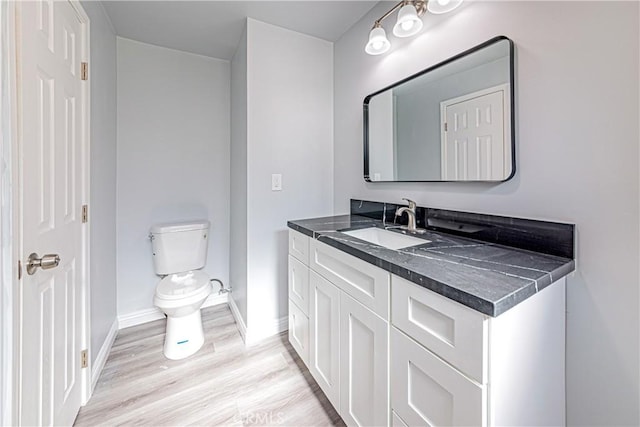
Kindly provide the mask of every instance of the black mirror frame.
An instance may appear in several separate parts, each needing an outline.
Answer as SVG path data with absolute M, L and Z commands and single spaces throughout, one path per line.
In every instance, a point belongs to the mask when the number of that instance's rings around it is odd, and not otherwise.
M 515 73 L 514 42 L 506 36 L 501 35 L 492 38 L 484 42 L 448 59 L 407 77 L 369 95 L 364 98 L 363 107 L 363 115 L 364 181 L 371 183 L 408 182 L 446 182 L 469 183 L 479 182 L 486 183 L 498 183 L 505 182 L 513 178 L 516 172 L 515 136 L 516 132 L 515 123 Z M 502 40 L 506 40 L 509 45 L 509 82 L 511 86 L 510 96 L 511 112 L 511 147 L 512 167 L 511 174 L 503 180 L 497 181 L 498 180 L 485 181 L 481 180 L 467 181 L 438 180 L 402 181 L 371 181 L 369 173 L 369 130 L 368 109 L 369 103 L 372 97 L 402 84 L 450 63 Z

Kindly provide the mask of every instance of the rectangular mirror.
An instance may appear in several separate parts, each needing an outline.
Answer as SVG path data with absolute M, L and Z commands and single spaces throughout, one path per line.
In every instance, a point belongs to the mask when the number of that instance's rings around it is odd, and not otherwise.
M 412 181 L 506 181 L 515 174 L 514 123 L 514 74 L 513 41 L 503 36 L 498 36 L 484 43 L 368 96 L 364 99 L 364 177 L 367 182 Z

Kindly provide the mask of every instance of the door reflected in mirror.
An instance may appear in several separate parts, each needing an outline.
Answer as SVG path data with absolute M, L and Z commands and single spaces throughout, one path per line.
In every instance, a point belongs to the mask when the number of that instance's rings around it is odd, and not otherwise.
M 513 98 L 514 63 L 513 56 L 513 42 L 501 35 L 437 65 L 366 97 L 364 103 L 364 144 L 365 150 L 364 175 L 366 181 L 506 181 L 515 173 Z

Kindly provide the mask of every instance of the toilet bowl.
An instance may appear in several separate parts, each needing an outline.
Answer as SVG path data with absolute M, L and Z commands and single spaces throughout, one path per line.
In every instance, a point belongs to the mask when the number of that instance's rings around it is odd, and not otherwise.
M 156 287 L 153 304 L 167 315 L 167 320 L 164 347 L 164 355 L 169 359 L 177 360 L 185 358 L 197 352 L 203 346 L 204 338 L 200 308 L 212 291 L 209 275 L 199 269 L 204 267 L 206 261 L 209 221 L 193 221 L 187 222 L 155 225 L 151 229 L 150 236 L 152 243 L 154 267 L 155 273 L 163 277 Z
M 200 308 L 212 291 L 212 287 L 208 275 L 200 271 L 188 271 L 190 272 L 172 274 L 161 280 L 156 289 L 154 299 L 154 305 L 164 312 L 167 316 L 166 334 L 164 345 L 164 354 L 169 359 L 176 360 L 185 358 L 195 353 L 202 347 L 204 340 Z

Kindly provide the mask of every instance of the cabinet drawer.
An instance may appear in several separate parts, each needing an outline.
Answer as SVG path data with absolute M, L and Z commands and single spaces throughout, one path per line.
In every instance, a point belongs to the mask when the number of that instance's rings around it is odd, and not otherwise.
M 457 370 L 392 327 L 391 332 L 391 395 L 391 405 L 393 410 L 407 425 L 414 426 L 420 425 L 445 426 L 486 426 L 486 387 L 481 386 L 467 378 Z
M 346 253 L 313 239 L 310 243 L 310 267 L 358 301 L 386 320 L 389 320 L 389 292 L 390 274 L 383 270 Z
M 288 239 L 289 254 L 295 257 L 303 263 L 303 264 L 308 265 L 309 263 L 309 244 L 310 238 L 307 236 L 299 232 L 290 229 L 289 232 L 289 241 Z
M 309 268 L 293 256 L 289 255 L 288 260 L 288 289 L 289 297 L 307 317 L 308 316 L 309 310 Z
M 488 357 L 487 352 L 488 320 L 484 315 L 397 276 L 392 275 L 392 305 L 391 310 L 392 324 L 470 377 L 482 384 L 487 383 L 487 371 Z
M 309 365 L 309 324 L 308 317 L 294 304 L 292 300 L 289 300 L 289 329 L 288 334 L 289 340 L 292 346 L 306 365 Z

